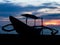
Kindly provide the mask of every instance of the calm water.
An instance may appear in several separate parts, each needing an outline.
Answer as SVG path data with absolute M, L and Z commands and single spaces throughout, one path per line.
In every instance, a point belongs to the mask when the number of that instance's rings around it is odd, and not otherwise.
M 16 31 L 6 32 L 1 29 L 1 26 L 0 29 L 0 34 L 18 34 Z M 48 29 L 43 29 L 43 35 L 51 35 L 51 31 Z M 60 28 L 59 26 L 54 26 L 56 27 L 50 26 L 48 27 L 52 27 L 57 30 L 59 31 L 56 35 L 60 35 Z M 9 30 L 9 27 L 8 28 Z M 11 26 L 11 28 L 12 28 L 12 27 Z M 41 31 L 41 33 L 42 33 L 42 32 Z
M 0 21 L 0 34 L 18 34 L 16 31 L 6 32 L 1 29 L 1 27 L 7 24 L 12 24 L 8 21 L 9 22 L 6 21 L 2 22 L 4 21 Z M 52 28 L 53 28 L 59 31 L 57 34 L 58 35 L 60 35 L 60 26 L 46 26 Z M 48 29 L 43 29 L 43 34 L 46 35 L 50 35 L 51 31 Z M 34 25 L 34 21 L 31 22 L 31 19 L 29 23 L 27 24 L 29 25 Z M 9 27 L 5 28 L 7 29 L 12 29 L 14 27 L 11 26 Z M 37 24 L 35 25 L 40 25 L 41 23 L 37 21 Z M 22 21 L 25 22 L 25 21 L 26 20 Z

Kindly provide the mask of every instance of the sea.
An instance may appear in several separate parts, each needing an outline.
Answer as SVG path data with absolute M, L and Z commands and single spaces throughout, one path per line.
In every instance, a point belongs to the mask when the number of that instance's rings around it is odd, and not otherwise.
M 7 32 L 1 29 L 3 28 L 0 26 L 0 34 L 18 34 L 15 30 L 10 32 Z M 58 33 L 55 35 L 60 35 L 60 26 L 45 26 L 50 28 L 53 29 L 58 30 Z M 48 29 L 43 29 L 43 35 L 51 35 L 51 31 Z M 42 31 L 40 33 L 42 36 Z M 7 28 L 9 31 L 9 27 Z M 11 30 L 12 28 L 13 27 L 10 28 Z M 53 32 L 55 32 L 54 30 Z M 37 27 L 37 29 L 38 29 L 38 28 Z
M 18 34 L 15 30 L 10 32 L 5 32 L 7 31 L 2 30 L 2 28 L 4 25 L 11 24 L 11 22 L 7 21 L 2 22 L 4 21 L 0 21 L 0 34 Z M 60 35 L 60 26 L 52 25 L 48 25 L 50 26 L 45 26 L 50 28 L 53 29 L 58 30 L 58 33 L 55 35 Z M 51 35 L 51 30 L 47 29 L 43 29 L 43 35 Z M 34 25 L 34 21 L 30 22 L 28 20 L 29 23 L 27 25 L 31 26 L 32 25 Z M 13 26 L 10 26 L 6 28 L 8 30 L 13 29 Z M 37 26 L 40 25 L 40 22 L 36 24 Z M 42 36 L 42 31 L 40 33 Z M 40 28 L 42 27 L 38 27 L 36 28 Z M 23 21 L 26 23 L 25 20 Z M 53 32 L 55 32 L 54 30 Z M 29 24 L 30 24 L 31 25 L 29 25 Z

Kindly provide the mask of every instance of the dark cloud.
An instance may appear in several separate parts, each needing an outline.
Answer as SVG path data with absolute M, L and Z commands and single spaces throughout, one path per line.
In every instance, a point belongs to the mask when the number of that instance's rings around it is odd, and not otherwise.
M 0 3 L 0 16 L 4 16 L 5 17 L 10 15 L 14 13 L 15 12 L 19 12 L 21 9 L 21 12 L 23 8 L 13 4 L 9 3 Z M 1 12 L 2 12 L 2 13 L 1 14 Z M 7 12 L 7 13 L 6 14 L 6 12 Z M 10 12 L 11 12 L 11 13 L 10 14 Z
M 30 6 L 24 7 L 12 4 L 13 3 L 0 3 L 0 12 L 4 12 L 2 13 L 0 13 L 0 16 L 9 16 L 11 11 L 11 14 L 15 13 L 13 12 L 17 13 L 21 13 L 22 12 L 35 10 L 40 9 L 38 7 Z M 7 12 L 7 13 L 6 14 L 6 12 Z
M 11 2 L 8 0 L 3 0 L 6 2 Z
M 57 8 L 56 5 L 59 6 L 60 6 L 60 4 L 56 3 L 57 2 L 54 2 L 50 3 L 43 3 L 42 5 L 47 7 L 48 8 Z
M 48 6 L 53 4 L 51 3 L 43 3 L 43 5 L 47 5 Z
M 13 16 L 15 12 L 16 13 L 19 13 L 27 11 L 35 11 L 39 9 L 46 8 L 55 8 L 57 7 L 52 7 L 46 6 L 51 4 L 48 3 L 43 6 L 34 6 L 30 5 L 23 7 L 21 5 L 19 6 L 20 5 L 15 5 L 12 3 L 0 3 L 0 12 L 4 12 L 2 13 L 0 13 L 0 16 L 2 16 L 6 17 L 12 14 Z M 8 13 L 5 13 L 6 12 Z M 11 12 L 11 13 L 10 14 L 10 12 Z M 36 13 L 37 13 L 37 12 L 36 11 Z
M 19 11 L 20 8 L 20 10 L 24 8 L 21 7 L 16 5 L 14 5 L 10 3 L 1 3 L 0 6 L 0 12 L 15 12 Z
M 45 19 L 60 19 L 60 14 L 49 14 L 41 16 L 42 17 Z

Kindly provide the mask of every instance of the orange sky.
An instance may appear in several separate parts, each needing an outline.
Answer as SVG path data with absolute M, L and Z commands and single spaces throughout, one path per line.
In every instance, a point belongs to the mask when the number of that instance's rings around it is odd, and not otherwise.
M 44 26 L 51 25 L 60 25 L 60 19 L 54 19 L 50 20 L 46 19 L 47 20 L 43 20 L 43 24 Z M 36 20 L 36 24 L 40 25 L 39 24 L 41 25 L 41 20 Z M 30 21 L 30 25 L 35 21 L 30 20 L 28 22 Z
M 46 25 L 44 26 L 49 25 L 60 25 L 60 20 L 55 20 L 57 19 L 53 20 L 50 20 L 44 21 L 43 25 Z
M 54 19 L 50 20 L 46 19 L 48 20 L 43 20 L 43 24 L 44 26 L 51 25 L 60 25 L 60 19 Z M 39 19 L 40 20 L 36 20 L 36 23 L 41 24 L 41 20 Z M 28 19 L 28 23 L 30 21 L 30 23 L 34 22 L 35 21 L 29 20 Z M 32 21 L 33 22 L 31 22 L 31 21 Z

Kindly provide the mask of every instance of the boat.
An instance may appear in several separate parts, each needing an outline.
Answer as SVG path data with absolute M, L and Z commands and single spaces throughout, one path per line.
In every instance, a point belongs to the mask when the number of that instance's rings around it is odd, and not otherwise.
M 58 30 L 44 26 L 42 25 L 43 26 L 39 26 L 40 27 L 42 27 L 38 29 L 36 28 L 35 27 L 35 26 L 29 26 L 21 21 L 12 16 L 9 16 L 9 17 L 11 24 L 6 25 L 2 27 L 2 30 L 9 32 L 12 31 L 16 30 L 16 31 L 19 35 L 26 36 L 40 36 L 40 33 L 43 32 L 43 29 L 49 29 L 51 31 L 51 35 L 56 35 L 58 32 Z M 5 29 L 5 27 L 10 26 L 8 25 L 12 25 L 14 29 L 10 30 Z M 36 26 L 37 28 L 38 26 Z M 26 14 L 25 13 L 25 15 L 26 15 Z M 32 15 L 31 14 L 31 16 L 32 16 Z M 43 35 L 43 34 L 42 33 L 42 35 Z

